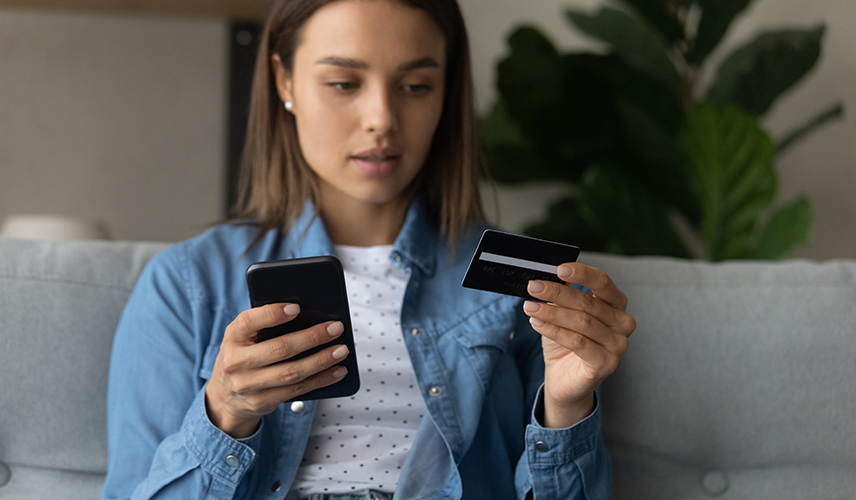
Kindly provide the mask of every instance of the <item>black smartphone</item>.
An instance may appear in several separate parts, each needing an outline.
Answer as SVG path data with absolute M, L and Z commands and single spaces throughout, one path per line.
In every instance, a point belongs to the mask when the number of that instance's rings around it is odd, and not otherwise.
M 255 307 L 275 303 L 297 303 L 301 308 L 297 317 L 281 325 L 261 330 L 258 334 L 259 342 L 314 326 L 326 321 L 340 321 L 344 326 L 344 333 L 330 342 L 316 347 L 294 356 L 290 360 L 299 359 L 313 354 L 332 345 L 345 344 L 351 352 L 337 365 L 346 367 L 349 371 L 344 378 L 333 385 L 313 390 L 292 400 L 314 400 L 350 396 L 359 391 L 360 383 L 352 326 L 349 310 L 343 269 L 339 260 L 331 256 L 313 257 L 254 263 L 248 268 L 246 275 L 251 305 Z

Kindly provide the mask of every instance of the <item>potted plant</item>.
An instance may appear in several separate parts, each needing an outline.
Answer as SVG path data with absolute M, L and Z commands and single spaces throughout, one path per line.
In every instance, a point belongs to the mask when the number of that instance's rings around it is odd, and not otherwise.
M 713 260 L 783 258 L 795 245 L 807 241 L 812 223 L 811 203 L 803 196 L 774 207 L 777 184 L 774 157 L 808 134 L 844 113 L 840 102 L 793 128 L 793 132 L 775 143 L 759 122 L 778 98 L 810 72 L 820 57 L 824 28 L 767 30 L 727 55 L 715 70 L 711 83 L 702 89 L 698 79 L 731 23 L 753 0 L 622 0 L 622 8 L 604 7 L 594 15 L 571 9 L 565 13 L 572 26 L 606 45 L 606 53 L 561 53 L 536 27 L 521 26 L 509 38 L 510 53 L 497 65 L 498 100 L 480 124 L 485 159 L 492 176 L 499 182 L 564 181 L 573 186 L 566 197 L 551 205 L 546 219 L 525 229 L 528 234 L 618 254 L 693 257 L 686 239 L 694 237 L 702 243 L 701 257 Z

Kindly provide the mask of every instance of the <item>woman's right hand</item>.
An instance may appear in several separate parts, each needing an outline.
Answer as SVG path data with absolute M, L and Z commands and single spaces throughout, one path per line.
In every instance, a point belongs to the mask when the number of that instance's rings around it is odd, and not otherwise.
M 344 366 L 334 366 L 347 356 L 350 350 L 344 345 L 335 345 L 299 360 L 285 361 L 304 351 L 329 342 L 343 333 L 344 327 L 341 322 L 327 322 L 261 342 L 257 341 L 257 331 L 292 321 L 301 311 L 296 304 L 271 304 L 242 311 L 227 328 L 210 379 L 205 388 L 206 405 L 209 418 L 214 425 L 236 439 L 248 437 L 255 432 L 262 416 L 271 413 L 281 403 L 318 388 L 331 385 L 341 380 L 348 371 Z

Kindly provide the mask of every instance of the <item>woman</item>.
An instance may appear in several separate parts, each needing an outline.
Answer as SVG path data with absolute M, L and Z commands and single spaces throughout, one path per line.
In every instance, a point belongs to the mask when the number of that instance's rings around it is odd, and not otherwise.
M 462 288 L 459 283 L 484 224 L 479 197 L 473 103 L 466 33 L 455 0 L 286 0 L 276 3 L 265 28 L 256 69 L 242 179 L 241 221 L 219 226 L 156 256 L 144 271 L 120 321 L 114 345 L 108 401 L 110 460 L 102 498 L 383 498 L 418 499 L 609 498 L 610 466 L 600 435 L 596 388 L 616 367 L 635 325 L 621 292 L 603 272 L 575 263 L 559 266 L 559 275 L 568 285 L 531 281 L 529 291 L 547 305 Z M 291 356 L 342 335 L 342 324 L 333 321 L 264 342 L 255 341 L 258 330 L 289 321 L 300 314 L 299 304 L 277 304 L 250 309 L 243 272 L 253 262 L 324 254 L 338 254 L 345 267 L 358 354 L 339 344 L 297 361 Z M 337 363 L 348 356 L 358 355 L 363 389 L 353 397 L 282 404 L 318 387 L 334 384 L 345 375 Z M 571 281 L 593 290 L 593 297 L 570 286 Z

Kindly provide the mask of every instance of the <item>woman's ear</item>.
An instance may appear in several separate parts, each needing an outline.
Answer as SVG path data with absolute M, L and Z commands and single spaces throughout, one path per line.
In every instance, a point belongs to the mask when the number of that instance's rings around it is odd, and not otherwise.
M 271 63 L 278 95 L 283 102 L 293 102 L 292 87 L 292 81 L 290 71 L 285 68 L 278 54 L 273 54 L 271 57 Z

